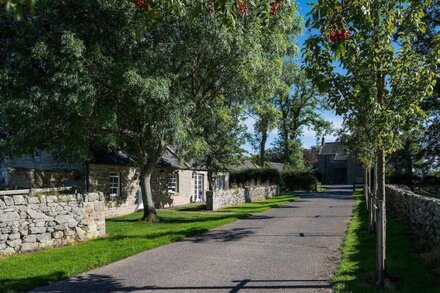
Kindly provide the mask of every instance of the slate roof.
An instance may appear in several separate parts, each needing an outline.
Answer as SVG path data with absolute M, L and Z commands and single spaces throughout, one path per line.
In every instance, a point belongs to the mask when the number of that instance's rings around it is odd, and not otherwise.
M 266 165 L 267 167 L 276 169 L 281 172 L 282 170 L 283 172 L 284 165 L 283 163 L 273 162 L 266 162 Z
M 342 159 L 347 159 L 347 151 L 345 146 L 340 142 L 326 142 L 322 147 L 320 151 L 319 155 L 335 155 L 335 159 L 337 158 L 341 160 Z
M 246 169 L 252 169 L 259 168 L 261 167 L 249 160 L 245 160 L 240 163 L 241 164 L 231 166 L 230 169 L 232 171 L 240 171 Z
M 158 165 L 159 168 L 187 169 L 197 168 L 199 170 L 205 169 L 201 165 L 196 163 L 197 161 L 193 159 L 188 163 L 184 161 L 179 159 L 173 148 L 167 147 L 162 156 L 159 160 Z M 120 165 L 135 165 L 135 160 L 133 159 L 123 151 L 105 152 L 101 151 L 101 152 L 94 151 L 94 157 L 91 162 L 99 164 Z
M 94 151 L 93 156 L 93 160 L 92 158 L 91 163 L 103 164 L 116 165 L 131 165 L 135 163 L 135 161 L 124 152 L 122 151 Z

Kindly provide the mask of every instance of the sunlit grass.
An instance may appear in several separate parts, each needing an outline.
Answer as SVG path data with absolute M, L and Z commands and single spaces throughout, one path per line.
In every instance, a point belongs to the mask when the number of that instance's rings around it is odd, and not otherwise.
M 411 293 L 420 292 L 433 293 L 440 292 L 440 281 L 430 272 L 426 263 L 415 253 L 414 244 L 409 238 L 404 225 L 388 217 L 387 238 L 387 269 L 389 274 L 394 282 L 395 290 L 379 290 L 375 288 L 372 282 L 373 275 L 374 277 L 376 249 L 375 234 L 368 233 L 368 221 L 365 209 L 365 202 L 361 193 L 357 191 L 354 195 L 356 202 L 352 218 L 350 223 L 344 240 L 342 254 L 342 261 L 338 268 L 336 273 L 333 278 L 335 292 L 406 292 Z

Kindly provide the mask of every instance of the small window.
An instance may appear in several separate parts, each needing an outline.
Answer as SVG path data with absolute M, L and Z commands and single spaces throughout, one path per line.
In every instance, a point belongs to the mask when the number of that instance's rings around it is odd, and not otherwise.
M 120 195 L 120 177 L 119 173 L 110 173 L 110 196 L 113 197 L 119 197 Z
M 168 177 L 167 186 L 167 190 L 170 191 L 175 192 L 175 193 L 179 192 L 179 185 L 178 178 L 178 174 L 173 174 L 169 176 Z
M 222 190 L 224 190 L 226 186 L 226 184 L 225 175 L 221 175 L 217 177 L 217 189 Z

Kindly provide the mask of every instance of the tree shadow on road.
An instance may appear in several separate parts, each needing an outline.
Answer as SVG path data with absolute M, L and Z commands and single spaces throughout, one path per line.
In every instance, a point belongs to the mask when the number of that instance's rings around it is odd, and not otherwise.
M 247 279 L 230 281 L 229 284 L 221 285 L 196 285 L 186 286 L 188 285 L 176 286 L 146 285 L 145 286 L 127 285 L 120 280 L 107 275 L 93 274 L 89 274 L 69 279 L 58 283 L 52 286 L 37 289 L 31 292 L 114 292 L 155 291 L 174 292 L 178 291 L 215 292 L 223 292 L 236 293 L 242 290 L 260 292 L 277 289 L 279 290 L 308 289 L 327 289 L 331 288 L 331 280 L 309 280 L 305 279 L 275 280 L 259 280 Z

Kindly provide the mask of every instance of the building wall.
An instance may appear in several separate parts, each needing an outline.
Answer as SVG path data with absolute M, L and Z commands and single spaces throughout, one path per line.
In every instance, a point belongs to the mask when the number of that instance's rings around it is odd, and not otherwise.
M 318 159 L 318 171 L 321 176 L 321 184 L 334 184 L 337 176 L 341 176 L 338 172 L 344 169 L 344 173 L 346 173 L 345 180 L 344 184 L 351 184 L 359 177 L 363 177 L 363 171 L 361 166 L 354 160 L 350 157 L 346 160 L 342 160 L 334 161 L 332 155 L 320 155 Z
M 353 184 L 356 180 L 358 178 L 363 178 L 364 176 L 364 172 L 362 166 L 353 159 L 352 158 L 348 158 L 350 159 L 347 162 L 347 183 L 349 184 Z
M 83 192 L 85 185 L 85 181 L 84 174 L 79 171 L 46 170 L 15 168 L 9 168 L 2 171 L 2 179 L 0 183 L 4 188 L 13 189 L 41 188 L 54 187 L 72 186 Z
M 62 158 L 54 152 L 48 151 L 42 151 L 38 153 L 38 157 L 34 155 L 24 155 L 20 157 L 14 158 L 5 158 L 5 165 L 9 167 L 29 169 L 48 170 L 80 170 L 84 167 L 82 163 L 70 163 Z
M 98 191 L 102 191 L 105 196 L 105 209 L 106 217 L 110 218 L 129 214 L 136 211 L 142 202 L 140 198 L 139 173 L 138 168 L 134 167 L 113 165 L 95 164 L 90 164 L 89 173 L 89 190 L 93 192 Z M 151 183 L 152 193 L 156 208 L 160 208 L 190 204 L 190 200 L 194 200 L 194 185 L 193 170 L 157 169 L 152 173 Z M 110 173 L 119 173 L 121 185 L 119 197 L 110 197 Z M 167 192 L 168 176 L 173 174 L 178 174 L 178 193 L 169 196 Z M 207 171 L 196 171 L 195 174 L 204 174 L 204 195 L 208 189 Z
M 178 170 L 179 182 L 179 193 L 173 196 L 174 201 L 174 205 L 179 206 L 177 205 L 182 205 L 189 204 L 190 200 L 194 200 L 199 201 L 199 198 L 194 195 L 195 181 L 193 177 L 193 170 Z M 195 174 L 203 174 L 203 193 L 206 199 L 206 193 L 209 188 L 207 175 L 207 171 L 196 171 Z
M 97 164 L 90 164 L 89 169 L 89 191 L 94 192 L 102 192 L 105 196 L 105 213 L 107 218 L 110 218 L 125 215 L 132 213 L 137 209 L 138 205 L 139 175 L 138 168 L 128 166 Z M 120 176 L 120 192 L 118 197 L 110 197 L 110 173 L 118 173 Z

